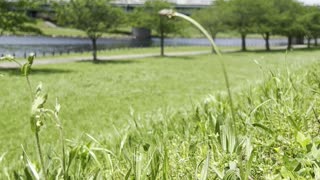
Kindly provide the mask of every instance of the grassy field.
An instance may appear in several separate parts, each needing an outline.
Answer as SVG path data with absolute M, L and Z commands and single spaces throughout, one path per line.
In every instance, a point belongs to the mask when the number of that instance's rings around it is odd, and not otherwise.
M 35 25 L 34 26 L 38 28 L 42 31 L 44 35 L 48 36 L 57 37 L 57 36 L 61 37 L 87 37 L 86 33 L 84 31 L 76 29 L 66 27 L 62 27 L 56 26 L 56 27 L 49 25 L 44 21 L 40 20 L 37 20 Z M 128 35 L 127 34 L 115 33 L 105 33 L 104 32 L 103 37 L 128 37 Z
M 215 94 L 226 91 L 222 71 L 216 55 L 203 55 L 202 56 L 182 57 L 148 58 L 140 60 L 111 61 L 94 64 L 87 62 L 39 66 L 34 67 L 30 78 L 34 87 L 41 81 L 49 95 L 48 106 L 53 106 L 57 96 L 62 106 L 61 115 L 67 139 L 76 139 L 87 133 L 102 140 L 104 144 L 114 144 L 108 141 L 116 136 L 117 130 L 121 131 L 131 124 L 133 117 L 142 126 L 146 126 L 162 118 L 167 119 L 176 113 L 190 111 L 200 102 L 207 98 L 209 94 Z M 30 130 L 28 116 L 30 109 L 30 99 L 25 81 L 17 69 L 1 69 L 0 71 L 3 75 L 0 80 L 0 95 L 0 123 L 1 127 L 0 132 L 0 154 L 8 151 L 7 159 L 18 159 L 18 155 L 21 150 L 20 144 L 24 144 L 31 152 L 33 147 L 33 136 Z M 319 51 L 298 51 L 287 54 L 283 51 L 270 53 L 255 52 L 243 53 L 232 53 L 224 55 L 221 60 L 225 63 L 230 80 L 232 94 L 241 94 L 242 90 L 249 87 L 253 88 L 263 81 L 266 75 L 264 71 L 281 72 L 288 70 L 294 72 L 319 60 Z M 42 134 L 42 139 L 47 142 L 46 148 L 53 148 L 58 136 L 53 129 L 54 124 L 49 124 Z M 199 163 L 203 158 L 208 157 L 207 150 L 203 149 L 199 155 L 200 161 L 197 157 L 194 163 Z M 186 166 L 186 170 L 193 170 L 198 164 L 194 166 Z M 192 135 L 185 145 L 192 145 Z M 179 167 L 176 172 L 186 173 Z M 134 115 L 130 116 L 130 109 L 134 109 Z M 121 173 L 113 171 L 119 179 Z M 168 147 L 172 148 L 177 146 L 172 146 L 168 140 Z M 129 170 L 123 167 L 124 174 Z M 179 178 L 178 174 L 173 173 L 175 178 Z M 169 154 L 175 156 L 173 149 Z M 181 156 L 188 156 L 185 154 L 175 154 Z M 149 131 L 141 133 L 147 135 Z M 237 95 L 240 100 L 242 95 Z M 144 127 L 147 131 L 150 127 Z M 133 156 L 137 158 L 137 153 Z M 185 175 L 190 178 L 189 174 Z

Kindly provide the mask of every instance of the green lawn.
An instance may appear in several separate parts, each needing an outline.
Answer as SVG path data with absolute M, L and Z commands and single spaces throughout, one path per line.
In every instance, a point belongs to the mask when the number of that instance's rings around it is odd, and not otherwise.
M 67 138 L 77 138 L 86 132 L 96 136 L 112 136 L 114 128 L 121 129 L 128 123 L 131 106 L 137 114 L 143 116 L 152 116 L 159 113 L 175 112 L 181 109 L 187 109 L 198 102 L 206 98 L 209 93 L 213 94 L 219 91 L 225 91 L 225 85 L 218 57 L 213 55 L 201 55 L 203 56 L 152 58 L 137 60 L 111 61 L 94 64 L 90 61 L 77 63 L 37 66 L 33 68 L 31 79 L 33 88 L 41 81 L 49 95 L 49 106 L 53 106 L 56 96 L 62 105 L 61 115 Z M 26 82 L 17 69 L 0 69 L 0 73 L 4 75 L 0 79 L 0 108 L 0 135 L 0 153 L 9 152 L 9 157 L 17 157 L 17 152 L 21 152 L 20 144 L 25 144 L 33 148 L 32 142 L 33 138 L 30 128 L 28 116 L 30 111 L 29 96 Z M 254 84 L 262 79 L 263 75 L 257 61 L 266 69 L 274 70 L 278 69 L 283 70 L 287 67 L 294 69 L 304 66 L 320 59 L 320 51 L 298 51 L 289 53 L 286 60 L 285 52 L 263 53 L 257 52 L 225 54 L 221 59 L 226 65 L 232 88 L 234 92 Z M 56 142 L 57 136 L 53 135 L 44 137 L 51 142 Z M 49 135 L 52 129 L 50 125 L 47 129 Z
M 37 20 L 34 26 L 39 28 L 43 33 L 44 35 L 56 37 L 56 36 L 71 37 L 87 37 L 86 33 L 84 31 L 76 29 L 65 27 L 59 27 L 61 26 L 54 27 L 47 24 L 43 21 L 41 20 Z M 113 33 L 105 33 L 104 32 L 103 37 L 124 37 L 129 35 L 126 35 L 118 33 L 119 34 Z

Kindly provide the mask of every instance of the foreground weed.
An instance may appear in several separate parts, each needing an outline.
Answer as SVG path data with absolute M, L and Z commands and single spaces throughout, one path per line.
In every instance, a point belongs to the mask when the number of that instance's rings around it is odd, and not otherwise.
M 61 122 L 59 118 L 60 105 L 57 100 L 54 110 L 48 109 L 44 107 L 47 100 L 48 96 L 47 94 L 43 92 L 42 84 L 40 83 L 36 88 L 35 92 L 33 92 L 31 83 L 29 77 L 31 70 L 32 65 L 34 61 L 35 55 L 31 54 L 28 58 L 26 63 L 22 64 L 18 61 L 17 62 L 13 56 L 5 56 L 0 59 L 3 61 L 15 62 L 20 68 L 22 74 L 26 79 L 27 84 L 30 92 L 30 97 L 32 102 L 31 104 L 30 123 L 31 129 L 34 134 L 35 138 L 38 155 L 39 160 L 41 167 L 41 171 L 39 172 L 35 169 L 34 165 L 32 165 L 31 161 L 23 147 L 23 155 L 27 162 L 28 171 L 25 171 L 25 174 L 27 177 L 32 175 L 36 179 L 46 179 L 48 176 L 47 172 L 48 168 L 46 166 L 41 143 L 40 138 L 40 132 L 41 128 L 45 123 L 45 122 L 49 120 L 53 120 L 56 124 L 60 131 L 60 135 L 62 151 L 62 164 L 63 174 L 65 171 L 65 154 L 64 139 Z
M 295 72 L 263 71 L 265 78 L 263 82 L 233 94 L 234 99 L 232 107 L 228 94 L 222 93 L 208 96 L 204 101 L 194 105 L 192 109 L 170 113 L 156 113 L 151 116 L 142 117 L 132 110 L 131 116 L 123 129 L 115 129 L 115 136 L 97 138 L 87 134 L 74 140 L 64 140 L 61 122 L 59 118 L 60 106 L 58 102 L 53 110 L 45 108 L 47 97 L 39 85 L 34 94 L 33 107 L 35 113 L 31 113 L 31 126 L 34 132 L 40 132 L 44 124 L 53 119 L 61 131 L 60 137 L 63 149 L 59 150 L 63 155 L 58 156 L 54 149 L 47 154 L 42 154 L 44 168 L 41 164 L 41 160 L 37 163 L 32 162 L 32 156 L 27 155 L 28 149 L 23 148 L 23 166 L 16 166 L 14 170 L 9 169 L 6 173 L 0 174 L 4 177 L 17 177 L 17 179 L 31 177 L 35 179 L 150 179 L 291 179 L 319 179 L 320 161 L 320 138 L 319 134 L 320 124 L 319 110 L 320 101 L 319 68 L 320 64 L 316 63 L 311 67 Z M 43 142 L 39 142 L 40 151 L 44 149 Z M 3 160 L 6 156 L 1 156 Z M 62 144 L 66 141 L 67 145 Z

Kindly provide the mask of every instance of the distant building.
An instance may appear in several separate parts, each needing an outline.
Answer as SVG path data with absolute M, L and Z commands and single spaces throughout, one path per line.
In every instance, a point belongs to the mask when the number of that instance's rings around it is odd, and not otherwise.
M 178 6 L 186 6 L 184 5 L 193 6 L 205 6 L 209 5 L 214 1 L 212 0 L 169 0 L 167 1 L 173 4 L 176 4 Z M 119 4 L 136 5 L 142 5 L 147 0 L 116 0 L 112 2 L 115 4 Z
M 191 14 L 192 10 L 204 8 L 210 5 L 215 1 L 213 0 L 168 0 L 168 2 L 172 3 L 175 8 L 180 12 L 182 12 L 185 14 Z M 145 3 L 146 0 L 115 0 L 111 3 L 122 8 L 129 12 L 133 10 L 135 8 L 141 6 Z

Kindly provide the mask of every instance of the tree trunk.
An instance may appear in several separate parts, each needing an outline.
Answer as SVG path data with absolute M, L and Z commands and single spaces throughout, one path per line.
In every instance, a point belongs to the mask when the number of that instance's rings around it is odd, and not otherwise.
M 160 44 L 161 50 L 160 54 L 163 58 L 164 54 L 164 31 L 162 23 L 163 19 L 161 16 L 160 23 Z
M 292 47 L 292 36 L 290 34 L 288 37 L 288 44 L 287 48 L 289 51 Z
M 242 51 L 246 51 L 247 50 L 246 47 L 246 34 L 241 34 L 242 46 Z
M 93 61 L 96 62 L 98 61 L 97 56 L 97 42 L 96 44 L 97 38 L 91 38 L 92 42 L 92 49 Z
M 315 44 L 313 45 L 318 46 L 318 39 L 317 41 L 318 37 L 315 37 Z
M 264 35 L 266 35 L 265 38 L 265 43 L 267 52 L 268 51 L 270 51 L 270 45 L 269 41 L 270 37 L 270 33 L 268 32 Z
M 307 39 L 307 47 L 310 48 L 311 46 L 311 38 L 309 36 Z

